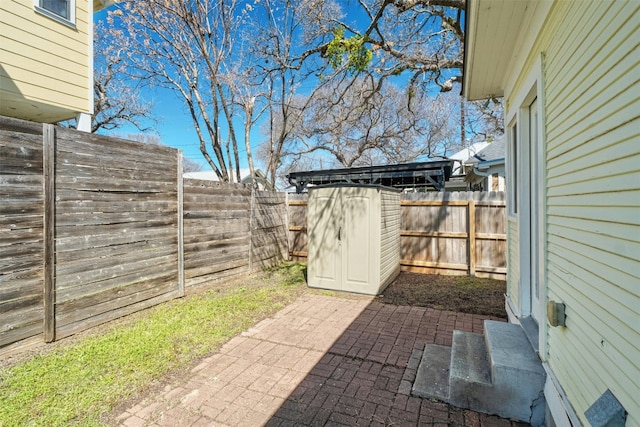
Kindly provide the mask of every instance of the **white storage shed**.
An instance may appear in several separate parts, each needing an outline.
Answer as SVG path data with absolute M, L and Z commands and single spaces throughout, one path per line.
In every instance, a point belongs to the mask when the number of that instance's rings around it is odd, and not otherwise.
M 346 291 L 374 295 L 378 294 L 395 279 L 400 270 L 400 190 L 376 185 L 357 185 L 342 184 L 338 185 L 313 187 L 309 189 L 308 208 L 308 283 L 309 287 Z

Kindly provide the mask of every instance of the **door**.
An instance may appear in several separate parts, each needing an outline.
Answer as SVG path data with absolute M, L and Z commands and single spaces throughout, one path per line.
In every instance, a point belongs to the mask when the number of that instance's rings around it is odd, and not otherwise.
M 325 188 L 313 189 L 313 195 L 309 200 L 308 223 L 309 230 L 308 251 L 308 285 L 313 287 L 369 294 L 375 286 L 371 284 L 379 279 L 379 267 L 373 255 L 379 246 L 379 230 L 377 235 L 372 234 L 372 222 L 375 222 L 370 213 L 373 203 L 377 203 L 376 192 L 369 189 L 354 187 Z
M 342 284 L 342 222 L 341 215 L 342 209 L 342 201 L 336 188 L 315 189 L 314 200 L 308 207 L 308 223 L 309 227 L 308 250 L 308 280 L 309 286 L 327 289 L 342 290 Z
M 342 249 L 343 281 L 343 289 L 351 292 L 370 293 L 372 277 L 377 266 L 371 265 L 373 258 L 370 253 L 374 248 L 374 239 L 371 233 L 371 217 L 370 212 L 372 200 L 370 192 L 357 187 L 346 188 L 342 193 L 343 218 L 342 237 L 341 245 Z
M 537 99 L 534 99 L 528 108 L 529 124 L 529 135 L 528 139 L 529 145 L 528 155 L 529 161 L 529 189 L 528 193 L 529 205 L 528 213 L 529 261 L 529 298 L 530 306 L 528 310 L 533 320 L 538 324 L 542 314 L 541 299 L 541 265 L 542 259 L 541 250 L 543 246 L 541 230 L 542 203 L 542 180 L 543 176 L 541 156 L 543 151 L 542 142 L 539 135 L 540 126 Z

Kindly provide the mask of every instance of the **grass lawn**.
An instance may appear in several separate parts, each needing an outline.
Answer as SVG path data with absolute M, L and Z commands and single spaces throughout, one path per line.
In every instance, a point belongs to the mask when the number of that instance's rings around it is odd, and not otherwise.
M 88 337 L 57 346 L 7 368 L 0 369 L 0 426 L 38 425 L 43 426 L 80 425 L 85 426 L 101 425 L 101 416 L 109 412 L 114 406 L 148 387 L 168 373 L 186 365 L 215 350 L 235 335 L 274 313 L 294 300 L 305 288 L 302 266 L 297 264 L 286 264 L 281 267 L 262 274 L 234 281 L 233 285 L 172 301 L 134 315 L 115 326 L 100 328 L 100 333 L 90 333 Z

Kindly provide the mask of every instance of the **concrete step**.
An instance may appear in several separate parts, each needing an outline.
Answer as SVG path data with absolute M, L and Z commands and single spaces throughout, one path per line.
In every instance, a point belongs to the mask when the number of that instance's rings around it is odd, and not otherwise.
M 449 393 L 449 375 L 451 356 L 451 347 L 432 344 L 426 344 L 412 389 L 412 394 L 419 397 L 426 398 L 434 398 L 444 401 L 448 401 Z
M 491 366 L 491 375 L 494 388 L 491 399 L 494 403 L 497 415 L 528 422 L 534 425 L 540 425 L 544 420 L 544 404 L 543 389 L 546 378 L 546 374 L 538 357 L 522 329 L 519 325 L 487 320 L 484 324 L 484 335 Z
M 529 423 L 535 426 L 544 425 L 544 404 L 543 389 L 545 381 L 545 372 L 536 354 L 519 325 L 493 321 L 484 321 L 484 335 L 458 331 L 453 332 L 453 344 L 451 348 L 435 345 L 426 345 L 411 394 L 427 398 L 436 398 L 456 406 Z
M 448 402 L 456 406 L 486 412 L 486 396 L 492 393 L 491 367 L 488 356 L 484 335 L 454 330 L 451 356 L 449 386 L 449 397 Z

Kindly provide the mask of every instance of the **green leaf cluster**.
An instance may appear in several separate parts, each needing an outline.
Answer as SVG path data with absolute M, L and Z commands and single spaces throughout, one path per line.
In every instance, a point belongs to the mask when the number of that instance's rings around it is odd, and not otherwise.
M 338 27 L 334 32 L 334 38 L 328 45 L 326 51 L 326 55 L 331 66 L 335 69 L 342 67 L 346 59 L 346 69 L 351 74 L 355 74 L 366 70 L 373 58 L 372 51 L 365 46 L 368 39 L 366 36 L 356 35 L 346 38 L 344 34 L 345 30 L 344 27 Z

